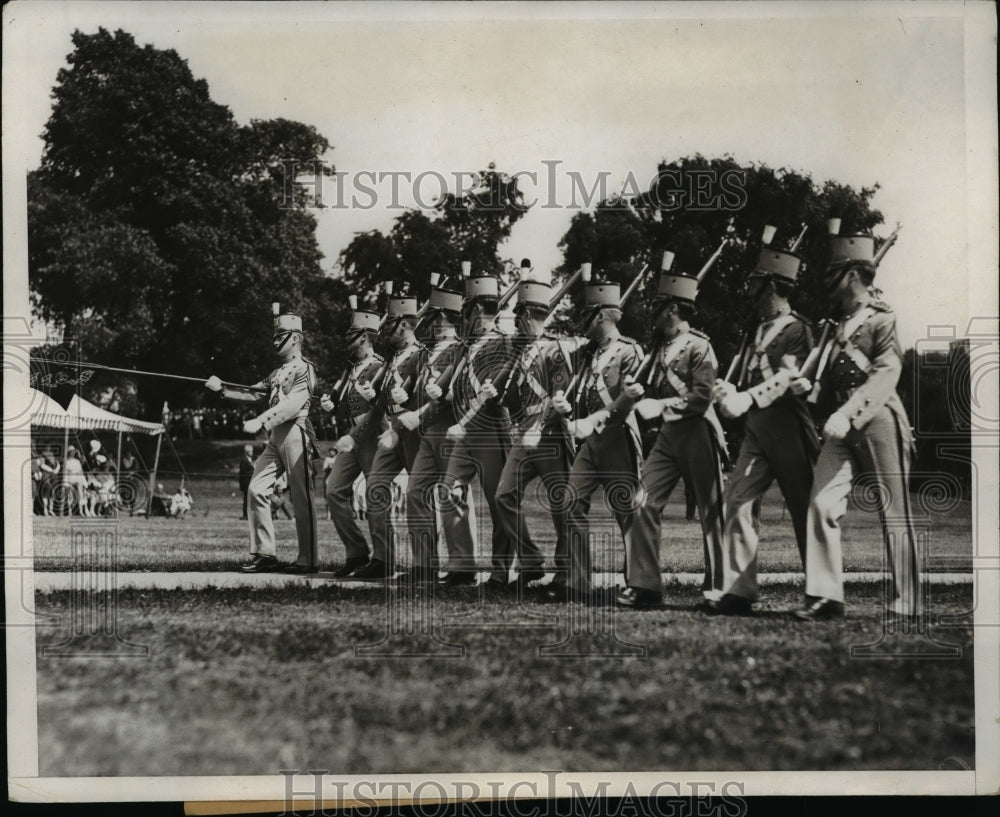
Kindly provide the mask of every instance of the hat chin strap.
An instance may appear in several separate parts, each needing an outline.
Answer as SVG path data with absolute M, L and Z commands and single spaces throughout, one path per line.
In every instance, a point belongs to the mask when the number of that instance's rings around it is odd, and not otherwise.
M 276 353 L 281 354 L 285 349 L 285 348 L 291 339 L 294 333 L 288 330 L 284 335 L 280 343 L 276 348 Z

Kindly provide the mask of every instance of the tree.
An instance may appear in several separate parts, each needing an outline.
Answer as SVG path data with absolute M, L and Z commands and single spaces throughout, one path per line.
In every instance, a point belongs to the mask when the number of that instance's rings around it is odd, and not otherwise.
M 498 246 L 509 237 L 512 226 L 527 212 L 517 182 L 491 165 L 479 173 L 471 191 L 460 195 L 447 192 L 437 204 L 431 216 L 417 210 L 407 210 L 396 219 L 388 236 L 378 231 L 359 233 L 341 253 L 339 263 L 352 290 L 373 297 L 380 291 L 384 281 L 390 279 L 408 284 L 411 292 L 424 300 L 430 293 L 430 274 L 458 275 L 461 261 L 469 260 L 475 273 L 485 272 L 504 276 L 509 273 L 510 261 L 499 257 Z
M 560 244 L 565 259 L 558 271 L 563 277 L 590 259 L 596 270 L 626 286 L 646 262 L 658 273 L 663 250 L 675 252 L 674 270 L 696 275 L 721 245 L 722 253 L 700 287 L 698 325 L 709 334 L 724 369 L 735 352 L 744 326 L 751 319 L 742 296 L 746 275 L 755 267 L 765 224 L 778 227 L 773 246 L 788 249 L 805 225 L 807 229 L 799 250 L 804 263 L 793 305 L 814 320 L 826 315 L 820 277 L 828 252 L 827 218 L 838 215 L 842 220 L 841 233 L 869 231 L 883 220 L 882 214 L 869 206 L 878 184 L 858 191 L 830 180 L 818 187 L 808 174 L 760 165 L 740 166 L 731 158 L 709 159 L 698 155 L 659 164 L 657 177 L 648 190 L 631 197 L 616 196 L 600 202 L 593 214 L 577 213 Z M 622 331 L 641 339 L 648 337 L 650 319 L 647 305 L 656 291 L 658 274 L 653 273 L 625 308 Z
M 33 308 L 42 319 L 62 325 L 66 337 L 79 339 L 84 357 L 111 365 L 198 375 L 213 373 L 230 380 L 254 379 L 273 365 L 270 343 L 270 303 L 277 300 L 285 310 L 308 313 L 307 346 L 325 356 L 337 349 L 346 309 L 322 274 L 313 216 L 307 210 L 308 199 L 300 186 L 286 202 L 286 162 L 319 163 L 331 146 L 312 126 L 281 119 L 238 125 L 227 107 L 211 100 L 206 82 L 193 76 L 187 64 L 175 51 L 137 45 L 130 33 L 101 29 L 95 34 L 73 33 L 74 50 L 57 78 L 41 164 L 28 179 L 29 277 Z M 152 413 L 163 399 L 184 396 L 171 381 L 144 379 L 138 383 L 140 396 Z M 314 306 L 318 300 L 330 311 L 320 321 Z

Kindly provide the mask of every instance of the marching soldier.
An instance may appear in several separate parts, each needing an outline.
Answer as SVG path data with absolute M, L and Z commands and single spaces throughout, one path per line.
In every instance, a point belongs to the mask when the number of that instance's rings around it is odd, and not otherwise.
M 286 567 L 286 572 L 309 574 L 318 572 L 317 529 L 312 497 L 312 459 L 318 458 L 318 448 L 308 415 L 309 407 L 316 388 L 314 365 L 302 357 L 302 322 L 299 315 L 280 313 L 279 304 L 274 304 L 273 346 L 282 364 L 263 380 L 246 390 L 223 385 L 218 377 L 212 376 L 206 382 L 206 387 L 227 399 L 246 402 L 257 402 L 261 389 L 267 392 L 268 407 L 265 412 L 244 422 L 244 432 L 253 436 L 262 429 L 268 432 L 267 444 L 255 462 L 248 491 L 248 506 L 251 558 L 239 568 L 246 573 L 272 572 L 279 569 L 270 502 L 270 498 L 279 475 L 286 474 L 294 510 L 299 551 L 295 563 Z
M 420 432 L 419 446 L 410 471 L 406 496 L 407 520 L 412 544 L 413 566 L 406 579 L 415 582 L 436 582 L 439 563 L 437 554 L 436 495 L 444 480 L 448 457 L 446 451 L 446 431 L 456 420 L 451 402 L 442 398 L 444 392 L 437 382 L 443 372 L 456 365 L 463 355 L 464 348 L 457 335 L 463 298 L 462 293 L 450 289 L 443 283 L 433 287 L 423 323 L 429 324 L 431 349 L 419 375 L 414 390 L 416 399 L 424 409 L 401 413 L 398 419 L 401 426 L 412 432 Z
M 544 421 L 544 412 L 556 392 L 565 390 L 570 380 L 568 355 L 572 353 L 570 340 L 563 342 L 543 333 L 550 306 L 551 284 L 537 280 L 522 280 L 519 285 L 515 311 L 517 332 L 522 339 L 531 341 L 522 351 L 512 372 L 504 400 L 520 432 L 504 466 L 496 496 L 498 513 L 508 537 L 514 543 L 519 565 L 519 580 L 522 584 L 543 578 L 543 553 L 531 539 L 522 505 L 527 485 L 538 476 L 544 483 L 556 533 L 556 573 L 565 581 L 568 559 L 566 535 L 565 498 L 573 456 L 573 445 L 563 424 L 554 425 Z
M 757 551 L 759 538 L 753 508 L 776 479 L 790 514 L 803 566 L 805 562 L 806 522 L 813 468 L 819 449 L 819 439 L 804 399 L 789 392 L 790 381 L 796 377 L 814 345 L 808 321 L 791 310 L 788 300 L 799 272 L 800 260 L 796 254 L 765 246 L 748 281 L 749 300 L 762 320 L 745 344 L 735 364 L 736 383 L 718 379 L 713 394 L 724 417 L 735 418 L 746 414 L 745 436 L 726 490 L 723 537 L 723 596 L 717 600 L 706 600 L 704 607 L 708 613 L 748 614 L 757 598 Z
M 369 547 L 354 517 L 352 504 L 354 484 L 360 474 L 369 475 L 377 446 L 377 426 L 364 423 L 376 397 L 376 390 L 372 384 L 380 378 L 385 362 L 375 353 L 372 344 L 379 327 L 379 314 L 366 310 L 358 310 L 356 296 L 352 295 L 350 301 L 353 312 L 350 326 L 345 337 L 350 365 L 334 401 L 325 395 L 321 405 L 325 411 L 338 411 L 338 429 L 344 430 L 334 446 L 338 452 L 328 479 L 326 497 L 336 531 L 345 547 L 346 563 L 334 573 L 342 579 L 369 563 Z M 368 517 L 369 530 L 374 541 L 373 520 Z
M 567 513 L 569 575 L 565 585 L 557 579 L 546 595 L 551 599 L 589 601 L 591 597 L 592 558 L 589 541 L 589 519 L 591 496 L 602 485 L 622 536 L 626 539 L 632 525 L 641 451 L 637 426 L 632 411 L 631 399 L 641 395 L 642 389 L 632 378 L 643 358 L 641 345 L 621 335 L 617 326 L 622 316 L 618 283 L 594 281 L 585 287 L 584 305 L 581 315 L 582 334 L 590 341 L 581 356 L 581 375 L 574 396 L 575 408 L 565 394 L 557 392 L 553 400 L 553 409 L 568 418 L 572 413 L 577 419 L 569 421 L 569 428 L 580 444 L 569 478 L 569 505 Z M 625 404 L 619 397 L 625 395 Z
M 823 444 L 815 468 L 807 522 L 806 567 L 806 605 L 794 615 L 808 621 L 841 617 L 844 612 L 840 519 L 844 515 L 853 478 L 868 475 L 877 480 L 884 540 L 892 578 L 890 614 L 914 618 L 921 610 L 918 542 L 912 526 L 908 490 L 912 436 L 906 413 L 896 392 L 903 359 L 895 328 L 895 318 L 888 306 L 874 299 L 870 291 L 875 276 L 874 239 L 869 235 L 835 237 L 825 280 L 830 299 L 841 320 L 822 352 L 816 386 L 802 378 L 791 385 L 796 394 L 818 389 L 818 408 L 829 415 L 822 430 Z
M 386 370 L 379 396 L 363 423 L 382 429 L 367 481 L 366 508 L 372 536 L 372 557 L 369 563 L 351 574 L 351 578 L 368 580 L 389 578 L 392 574 L 394 563 L 394 533 L 391 528 L 390 512 L 393 481 L 404 468 L 410 472 L 420 444 L 419 433 L 399 425 L 397 418 L 401 413 L 416 408 L 416 395 L 413 389 L 426 349 L 415 337 L 417 298 L 403 295 L 390 296 L 381 332 L 394 350 Z
M 721 595 L 722 575 L 722 526 L 723 522 L 721 458 L 725 451 L 725 441 L 711 401 L 717 370 L 716 358 L 707 336 L 688 324 L 695 311 L 698 282 L 694 277 L 666 272 L 661 274 L 658 295 L 654 303 L 658 341 L 654 347 L 649 396 L 635 407 L 645 419 L 662 416 L 662 426 L 642 469 L 642 495 L 627 553 L 626 589 L 616 597 L 620 605 L 635 608 L 655 607 L 662 603 L 662 582 L 659 564 L 662 509 L 682 475 L 695 495 L 703 536 L 706 570 L 701 590 L 707 599 Z
M 453 405 L 457 420 L 446 432 L 447 440 L 453 443 L 446 470 L 446 484 L 449 500 L 442 509 L 450 560 L 449 572 L 441 581 L 450 585 L 474 584 L 476 575 L 472 533 L 465 510 L 470 483 L 478 475 L 490 512 L 492 527 L 492 562 L 491 587 L 506 588 L 515 552 L 499 516 L 495 497 L 510 444 L 509 422 L 497 398 L 511 367 L 513 352 L 511 339 L 494 329 L 498 306 L 498 280 L 490 275 L 466 277 L 463 316 L 467 336 L 468 350 L 451 384 Z

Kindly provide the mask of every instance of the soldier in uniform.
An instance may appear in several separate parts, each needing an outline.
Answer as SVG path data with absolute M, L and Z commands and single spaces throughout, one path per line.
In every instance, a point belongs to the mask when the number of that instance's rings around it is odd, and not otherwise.
M 506 588 L 514 556 L 514 550 L 499 515 L 495 497 L 510 445 L 509 421 L 497 398 L 511 369 L 514 353 L 511 339 L 494 328 L 498 307 L 498 280 L 490 275 L 466 277 L 463 312 L 468 348 L 451 383 L 452 403 L 457 420 L 446 432 L 446 438 L 453 444 L 447 465 L 445 483 L 449 498 L 442 509 L 450 560 L 449 572 L 441 581 L 452 586 L 475 583 L 474 541 L 465 509 L 470 484 L 477 474 L 489 508 L 492 526 L 492 563 L 491 586 Z
M 619 285 L 613 282 L 595 281 L 586 286 L 581 321 L 582 334 L 588 339 L 579 363 L 580 374 L 575 393 L 570 396 L 557 391 L 553 399 L 553 408 L 565 417 L 579 447 L 570 475 L 567 517 L 569 563 L 568 580 L 564 584 L 557 578 L 547 593 L 548 598 L 560 601 L 591 601 L 592 558 L 589 541 L 591 496 L 599 487 L 603 487 L 621 534 L 626 540 L 633 521 L 641 449 L 631 401 L 643 392 L 632 376 L 640 366 L 643 356 L 641 345 L 621 335 L 617 326 L 622 316 Z
M 758 527 L 753 508 L 776 479 L 790 514 L 803 566 L 805 562 L 806 519 L 812 482 L 812 470 L 820 447 L 814 424 L 804 399 L 789 392 L 790 382 L 796 378 L 814 344 L 808 321 L 791 310 L 788 299 L 794 287 L 801 263 L 797 254 L 765 246 L 748 281 L 749 299 L 761 319 L 736 362 L 736 383 L 718 379 L 713 394 L 722 415 L 732 419 L 746 414 L 745 436 L 725 493 L 725 523 L 723 531 L 723 596 L 717 600 L 705 600 L 704 609 L 713 614 L 749 614 L 758 595 L 757 574 Z
M 642 495 L 627 553 L 626 588 L 617 598 L 619 605 L 635 608 L 655 607 L 662 603 L 662 582 L 659 564 L 662 510 L 681 476 L 695 494 L 703 537 L 706 568 L 702 589 L 705 598 L 721 596 L 722 576 L 722 527 L 723 523 L 721 458 L 726 450 L 723 435 L 712 404 L 712 391 L 717 375 L 717 361 L 707 336 L 688 324 L 695 311 L 698 282 L 694 277 L 667 272 L 661 274 L 657 298 L 654 302 L 657 338 L 650 375 L 649 396 L 635 407 L 645 419 L 662 416 L 662 426 L 642 469 Z
M 390 295 L 381 331 L 394 351 L 389 361 L 378 397 L 363 423 L 381 430 L 370 471 L 367 475 L 366 509 L 372 537 L 372 557 L 369 563 L 351 574 L 351 578 L 369 580 L 389 578 L 393 571 L 395 549 L 390 510 L 392 504 L 393 482 L 403 469 L 410 471 L 419 447 L 419 432 L 400 426 L 396 420 L 399 414 L 416 408 L 415 382 L 425 360 L 426 348 L 415 337 L 417 302 L 415 297 L 403 295 Z
M 437 381 L 462 358 L 464 348 L 458 336 L 463 297 L 461 292 L 450 290 L 444 281 L 439 287 L 435 281 L 422 323 L 428 325 L 431 344 L 430 352 L 419 374 L 414 391 L 422 409 L 399 414 L 398 422 L 406 430 L 420 433 L 418 450 L 410 471 L 406 497 L 407 519 L 412 545 L 413 567 L 401 580 L 420 582 L 436 582 L 439 563 L 437 554 L 436 495 L 444 481 L 448 457 L 446 451 L 446 431 L 456 420 L 450 401 L 442 399 L 444 392 Z
M 841 617 L 844 612 L 840 518 L 844 515 L 854 477 L 872 477 L 877 483 L 885 545 L 892 578 L 889 614 L 912 618 L 921 612 L 918 542 L 913 529 L 908 487 L 912 438 L 909 422 L 896 390 L 903 359 L 895 328 L 895 318 L 888 306 L 874 299 L 870 291 L 875 276 L 874 239 L 869 235 L 834 237 L 830 264 L 825 275 L 826 287 L 840 323 L 822 351 L 816 385 L 800 378 L 791 385 L 796 394 L 818 389 L 818 410 L 829 415 L 822 430 L 823 444 L 815 468 L 807 522 L 806 569 L 806 605 L 794 615 L 808 621 Z
M 335 528 L 345 547 L 347 562 L 334 573 L 342 579 L 369 563 L 369 547 L 355 519 L 352 505 L 354 484 L 360 474 L 369 475 L 377 446 L 377 426 L 364 423 L 376 396 L 374 382 L 380 379 L 385 361 L 374 352 L 372 344 L 379 327 L 379 315 L 373 311 L 357 309 L 357 296 L 351 295 L 350 299 L 352 310 L 351 323 L 345 337 L 350 365 L 333 400 L 325 395 L 321 405 L 325 411 L 337 411 L 339 437 L 335 445 L 337 455 L 327 482 L 326 497 Z M 373 523 L 369 518 L 369 530 L 374 541 Z
M 565 390 L 570 380 L 569 361 L 572 341 L 563 342 L 544 333 L 551 297 L 551 283 L 537 280 L 521 280 L 515 310 L 517 331 L 522 339 L 529 341 L 519 356 L 505 391 L 504 401 L 519 431 L 502 473 L 496 497 L 498 512 L 507 535 L 514 544 L 518 560 L 519 580 L 522 584 L 543 578 L 543 554 L 531 537 L 522 505 L 527 487 L 537 476 L 544 483 L 556 534 L 555 570 L 564 583 L 568 564 L 565 507 L 569 475 L 573 458 L 573 444 L 563 424 L 545 423 L 545 414 L 555 393 Z
M 316 386 L 314 366 L 302 356 L 302 321 L 298 315 L 280 313 L 279 304 L 274 304 L 273 346 L 282 364 L 263 380 L 245 390 L 223 385 L 219 378 L 211 376 L 205 386 L 228 399 L 249 402 L 256 402 L 262 389 L 267 392 L 268 408 L 261 414 L 244 422 L 244 432 L 252 436 L 262 429 L 268 432 L 267 444 L 255 463 L 248 491 L 248 503 L 251 559 L 239 568 L 248 573 L 272 572 L 279 569 L 270 502 L 270 497 L 279 475 L 286 474 L 294 511 L 299 551 L 295 563 L 285 568 L 287 572 L 310 574 L 318 571 L 317 529 L 312 497 L 312 460 L 318 456 L 318 446 L 307 414 Z

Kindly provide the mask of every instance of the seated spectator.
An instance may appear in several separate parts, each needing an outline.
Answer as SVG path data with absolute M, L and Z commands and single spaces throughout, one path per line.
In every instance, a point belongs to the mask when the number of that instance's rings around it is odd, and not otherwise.
M 149 514 L 150 517 L 158 516 L 169 517 L 170 498 L 166 493 L 162 483 L 158 483 L 151 499 Z
M 191 508 L 193 504 L 193 500 L 186 488 L 180 487 L 175 494 L 171 497 L 168 512 L 168 516 L 175 519 L 183 517 Z

